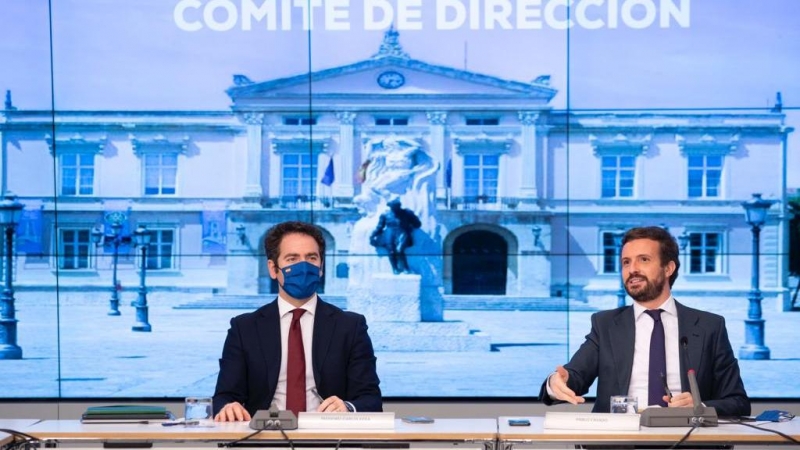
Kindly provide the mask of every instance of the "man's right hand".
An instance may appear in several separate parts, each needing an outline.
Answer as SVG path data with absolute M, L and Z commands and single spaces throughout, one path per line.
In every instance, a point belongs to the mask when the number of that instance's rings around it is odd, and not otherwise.
M 576 395 L 574 391 L 567 386 L 567 381 L 569 377 L 568 371 L 562 366 L 557 366 L 555 373 L 551 374 L 548 380 L 548 384 L 552 392 L 550 396 L 555 399 L 571 403 L 576 405 L 585 402 L 584 398 Z
M 232 402 L 225 405 L 215 417 L 214 421 L 221 422 L 244 421 L 249 421 L 251 417 L 247 410 L 238 402 Z

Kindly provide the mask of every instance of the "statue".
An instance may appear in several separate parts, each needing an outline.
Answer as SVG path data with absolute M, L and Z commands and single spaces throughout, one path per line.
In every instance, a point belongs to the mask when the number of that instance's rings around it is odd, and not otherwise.
M 369 141 L 366 145 L 368 151 L 367 160 L 362 168 L 362 193 L 354 199 L 357 204 L 370 202 L 370 198 L 376 196 L 386 203 L 396 197 L 422 221 L 422 228 L 427 234 L 435 229 L 435 175 L 441 165 L 424 151 L 416 141 L 407 138 L 391 137 Z
M 412 232 L 421 226 L 420 220 L 411 210 L 402 208 L 401 201 L 397 198 L 387 203 L 389 209 L 380 216 L 377 226 L 370 236 L 370 244 L 375 247 L 385 249 L 388 253 L 390 263 L 395 274 L 406 273 L 411 273 L 406 256 L 406 249 L 413 245 Z
M 420 304 L 415 307 L 407 306 L 420 314 L 423 321 L 443 321 L 442 238 L 447 232 L 436 220 L 436 174 L 442 165 L 423 149 L 423 144 L 415 139 L 394 136 L 370 139 L 364 143 L 365 160 L 359 174 L 362 181 L 361 192 L 353 199 L 361 217 L 352 224 L 349 251 L 350 270 L 348 280 L 348 306 L 355 310 L 367 311 L 383 307 L 384 303 L 378 300 L 384 294 L 376 294 L 377 285 L 385 286 L 389 279 L 389 286 L 404 286 L 409 289 L 405 294 L 417 288 L 419 293 L 414 302 Z

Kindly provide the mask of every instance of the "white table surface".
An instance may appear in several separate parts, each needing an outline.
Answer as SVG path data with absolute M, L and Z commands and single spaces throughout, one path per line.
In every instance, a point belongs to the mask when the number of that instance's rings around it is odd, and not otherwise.
M 544 417 L 499 417 L 498 422 L 498 437 L 501 442 L 566 442 L 579 444 L 600 443 L 673 443 L 678 441 L 689 431 L 690 427 L 640 427 L 639 431 L 563 430 L 543 429 Z M 721 424 L 717 427 L 700 428 L 694 431 L 687 441 L 697 443 L 742 444 L 765 444 L 790 443 L 779 435 L 736 424 Z M 751 423 L 761 427 L 780 431 L 800 441 L 800 420 L 779 423 Z M 526 427 L 508 425 L 508 419 L 524 418 L 530 420 L 531 425 Z

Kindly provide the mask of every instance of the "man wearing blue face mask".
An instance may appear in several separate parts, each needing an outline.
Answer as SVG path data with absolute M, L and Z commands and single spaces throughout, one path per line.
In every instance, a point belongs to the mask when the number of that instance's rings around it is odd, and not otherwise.
M 351 312 L 346 312 L 322 300 L 316 294 L 322 274 L 325 240 L 319 229 L 313 225 L 301 222 L 283 222 L 268 230 L 265 245 L 270 276 L 279 283 L 279 294 L 277 299 L 253 312 L 234 317 L 224 345 L 214 399 L 215 421 L 248 421 L 256 411 L 273 407 L 279 410 L 331 412 L 382 412 L 382 400 L 376 368 L 376 360 L 364 316 Z

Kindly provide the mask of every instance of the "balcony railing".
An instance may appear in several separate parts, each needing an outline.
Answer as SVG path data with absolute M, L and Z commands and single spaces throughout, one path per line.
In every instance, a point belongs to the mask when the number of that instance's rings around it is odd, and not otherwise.
M 335 209 L 352 206 L 352 199 L 350 198 L 323 196 L 295 195 L 297 196 L 262 197 L 261 202 L 261 206 L 266 209 L 304 210 L 324 210 Z

